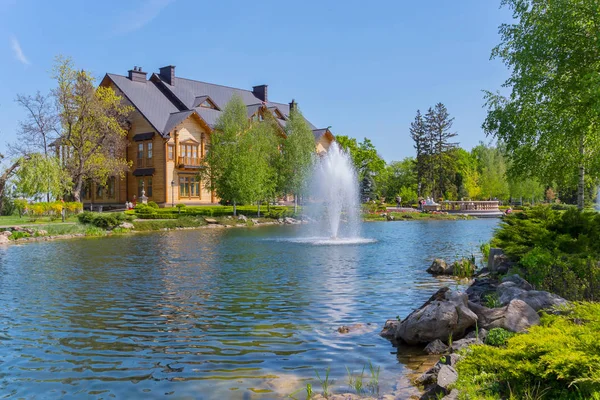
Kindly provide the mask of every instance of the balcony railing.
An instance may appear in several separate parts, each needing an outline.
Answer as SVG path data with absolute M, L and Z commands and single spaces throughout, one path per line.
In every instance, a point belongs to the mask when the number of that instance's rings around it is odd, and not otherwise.
M 178 164 L 180 167 L 189 168 L 199 168 L 201 165 L 201 158 L 193 157 L 178 157 Z

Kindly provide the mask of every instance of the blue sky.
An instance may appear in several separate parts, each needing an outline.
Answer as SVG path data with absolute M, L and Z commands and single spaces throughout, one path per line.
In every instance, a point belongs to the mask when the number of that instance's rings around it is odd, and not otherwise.
M 488 141 L 480 128 L 485 115 L 482 89 L 497 90 L 509 74 L 502 62 L 489 60 L 490 51 L 499 41 L 498 26 L 510 18 L 508 10 L 499 8 L 499 0 L 463 0 L 456 2 L 441 0 L 360 2 L 356 1 L 212 1 L 170 0 L 90 1 L 68 0 L 62 1 L 0 0 L 0 110 L 0 150 L 16 139 L 15 132 L 24 112 L 14 103 L 15 95 L 49 91 L 53 85 L 50 75 L 54 57 L 59 54 L 72 57 L 77 67 L 91 71 L 99 79 L 107 72 L 124 74 L 136 64 L 148 72 L 158 72 L 158 67 L 174 64 L 177 76 L 231 86 L 250 89 L 253 85 L 269 84 L 269 99 L 286 103 L 295 98 L 306 117 L 319 127 L 331 126 L 334 133 L 358 138 L 369 137 L 387 162 L 415 154 L 408 130 L 417 109 L 424 110 L 442 101 L 455 119 L 454 129 L 462 146 L 470 149 L 481 140 Z

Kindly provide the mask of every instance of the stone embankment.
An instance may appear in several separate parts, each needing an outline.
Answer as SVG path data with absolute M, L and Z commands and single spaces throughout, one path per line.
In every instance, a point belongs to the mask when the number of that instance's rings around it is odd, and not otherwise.
M 457 391 L 451 389 L 458 376 L 455 366 L 461 356 L 455 352 L 474 344 L 484 344 L 489 329 L 502 328 L 512 332 L 525 333 L 529 327 L 540 323 L 539 313 L 567 303 L 564 298 L 548 292 L 535 290 L 527 281 L 515 274 L 497 278 L 508 271 L 512 265 L 500 249 L 491 249 L 488 266 L 480 271 L 469 288 L 463 292 L 445 287 L 438 290 L 429 300 L 402 320 L 391 319 L 386 322 L 380 335 L 391 340 L 395 344 L 401 343 L 423 346 L 426 353 L 442 355 L 440 361 L 414 381 L 426 389 L 421 399 L 456 399 L 458 395 Z M 450 275 L 448 265 L 442 260 L 436 259 L 427 272 L 442 275 Z

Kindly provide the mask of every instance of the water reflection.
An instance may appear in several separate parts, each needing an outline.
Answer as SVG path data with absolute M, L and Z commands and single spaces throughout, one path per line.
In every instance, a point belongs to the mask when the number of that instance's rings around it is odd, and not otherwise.
M 393 355 L 394 349 L 376 334 L 387 317 L 404 316 L 443 284 L 424 272 L 432 257 L 468 254 L 489 237 L 496 221 L 366 223 L 363 236 L 376 239 L 375 243 L 344 246 L 313 246 L 280 239 L 296 237 L 297 227 L 163 232 L 115 238 L 40 243 L 0 248 L 0 384 L 0 391 L 11 397 L 144 397 L 171 394 L 179 398 L 281 398 L 315 378 L 314 369 L 322 371 L 331 366 L 331 376 L 338 382 L 335 389 L 341 392 L 347 367 L 358 372 L 369 361 L 381 367 L 382 392 L 405 386 L 411 363 Z M 336 327 L 361 323 L 367 328 L 357 335 L 339 335 Z

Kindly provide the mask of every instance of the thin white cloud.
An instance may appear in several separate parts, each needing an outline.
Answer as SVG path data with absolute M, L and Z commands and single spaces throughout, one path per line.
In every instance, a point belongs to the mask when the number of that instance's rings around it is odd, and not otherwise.
M 11 36 L 10 40 L 11 42 L 11 46 L 13 50 L 15 58 L 23 64 L 26 65 L 30 65 L 30 61 L 27 58 L 23 52 L 19 42 L 15 36 Z
M 123 34 L 132 32 L 142 28 L 156 18 L 167 6 L 176 0 L 151 0 L 146 2 L 145 2 L 139 7 L 133 10 L 131 10 L 121 15 L 115 29 L 115 34 Z

